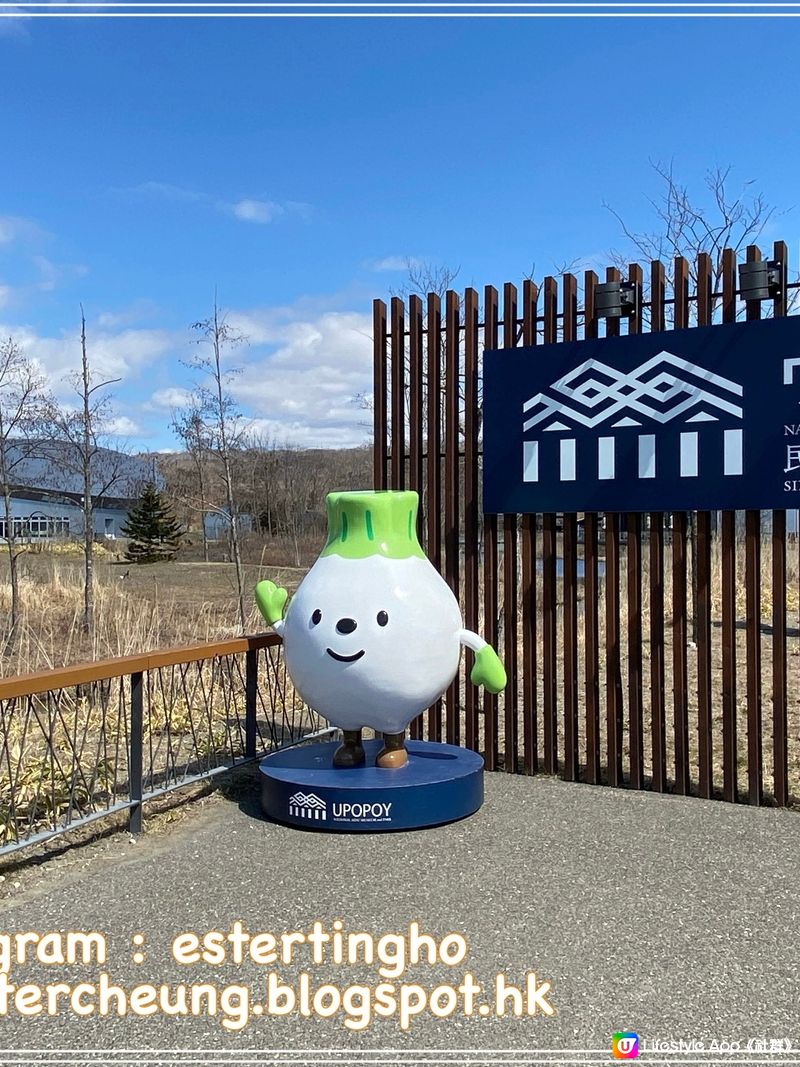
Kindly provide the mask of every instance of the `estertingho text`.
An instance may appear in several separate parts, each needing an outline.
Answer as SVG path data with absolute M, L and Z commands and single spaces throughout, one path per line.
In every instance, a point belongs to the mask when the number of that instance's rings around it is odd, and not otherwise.
M 351 1030 L 365 1030 L 376 1018 L 393 1019 L 406 1031 L 424 1013 L 440 1018 L 480 1016 L 527 1018 L 556 1014 L 550 999 L 550 983 L 527 971 L 518 986 L 499 973 L 484 987 L 469 970 L 442 984 L 399 981 L 409 966 L 440 965 L 452 970 L 464 964 L 469 949 L 465 936 L 452 932 L 439 939 L 422 932 L 415 921 L 404 931 L 376 937 L 372 933 L 345 931 L 343 921 L 337 920 L 328 927 L 317 921 L 306 930 L 252 933 L 238 920 L 227 931 L 183 932 L 173 938 L 170 948 L 173 961 L 186 968 L 254 965 L 269 968 L 258 985 L 209 981 L 127 984 L 115 981 L 103 967 L 109 961 L 106 936 L 92 932 L 0 934 L 0 1017 L 45 1015 L 169 1017 L 204 1016 L 216 1018 L 225 1030 L 239 1031 L 258 1019 L 293 1015 L 331 1019 Z M 92 965 L 93 972 L 84 982 L 27 982 L 19 971 L 34 962 L 51 968 L 64 964 Z M 332 983 L 314 979 L 307 969 L 290 976 L 282 967 L 324 967 L 368 966 L 377 972 L 375 983 Z

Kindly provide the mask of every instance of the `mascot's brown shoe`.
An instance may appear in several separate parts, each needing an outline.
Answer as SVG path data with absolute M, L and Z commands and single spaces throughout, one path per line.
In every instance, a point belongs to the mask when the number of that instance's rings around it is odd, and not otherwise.
M 343 731 L 343 742 L 335 752 L 333 758 L 333 766 L 337 768 L 354 768 L 365 764 L 365 753 L 362 743 L 361 730 L 356 731 Z
M 382 768 L 389 768 L 396 769 L 405 766 L 408 761 L 408 754 L 404 744 L 404 733 L 398 734 L 384 734 L 384 746 L 376 758 L 376 766 Z

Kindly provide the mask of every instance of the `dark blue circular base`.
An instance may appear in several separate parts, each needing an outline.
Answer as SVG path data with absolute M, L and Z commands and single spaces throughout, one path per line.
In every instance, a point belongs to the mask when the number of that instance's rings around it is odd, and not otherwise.
M 446 744 L 417 741 L 406 741 L 409 759 L 405 767 L 394 769 L 375 768 L 375 759 L 382 746 L 382 741 L 365 741 L 366 765 L 358 768 L 342 769 L 332 767 L 332 757 L 339 743 L 320 743 L 283 750 L 266 757 L 260 763 L 263 810 L 272 819 L 300 827 L 339 832 L 376 832 L 422 828 L 458 820 L 477 811 L 483 802 L 483 758 L 475 752 Z

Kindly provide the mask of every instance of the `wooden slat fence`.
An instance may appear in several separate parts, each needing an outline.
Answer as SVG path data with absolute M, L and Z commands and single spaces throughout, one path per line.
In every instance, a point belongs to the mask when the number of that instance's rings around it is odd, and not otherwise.
M 594 313 L 595 271 L 503 286 L 413 297 L 374 303 L 374 483 L 376 488 L 414 487 L 421 495 L 420 536 L 429 556 L 459 597 L 467 623 L 497 648 L 507 665 L 510 685 L 499 697 L 476 691 L 468 682 L 471 653 L 447 694 L 412 725 L 412 735 L 465 744 L 484 753 L 487 768 L 723 799 L 786 805 L 800 794 L 800 547 L 797 512 L 484 515 L 481 506 L 481 380 L 484 349 L 536 345 L 543 361 L 552 343 L 790 314 L 799 285 L 789 282 L 787 245 L 776 241 L 769 256 L 783 266 L 781 294 L 767 304 L 739 299 L 735 251 L 669 263 L 630 264 L 624 275 L 640 295 L 636 311 L 628 320 L 598 319 Z M 605 281 L 624 280 L 619 268 L 608 267 Z M 762 252 L 753 245 L 746 250 L 747 261 L 761 260 Z

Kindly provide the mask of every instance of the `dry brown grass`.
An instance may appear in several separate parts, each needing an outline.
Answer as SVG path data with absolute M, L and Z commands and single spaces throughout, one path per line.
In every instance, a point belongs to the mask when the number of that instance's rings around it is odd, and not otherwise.
M 29 553 L 20 560 L 22 613 L 16 643 L 1 665 L 6 676 L 174 646 L 214 641 L 240 635 L 234 569 L 229 564 L 173 563 L 134 567 L 102 555 L 98 557 L 95 596 L 96 626 L 91 640 L 82 630 L 83 578 L 80 558 L 67 551 Z M 106 808 L 128 792 L 129 678 L 123 677 L 3 702 L 0 712 L 0 846 L 73 820 L 79 815 Z M 244 656 L 231 656 L 151 671 L 145 675 L 144 730 L 146 789 L 170 784 L 243 756 Z M 316 727 L 316 720 L 303 708 L 286 678 L 281 656 L 267 650 L 257 715 L 264 743 L 285 743 Z M 252 586 L 263 576 L 294 589 L 302 572 L 249 565 L 246 578 Z M 0 612 L 8 613 L 10 596 L 6 573 L 0 570 Z M 266 628 L 252 600 L 247 633 L 262 632 Z
M 2 662 L 3 677 L 75 663 L 126 655 L 172 646 L 224 639 L 242 633 L 237 614 L 234 566 L 223 563 L 168 563 L 139 566 L 124 564 L 108 556 L 101 556 L 96 563 L 95 600 L 96 623 L 92 641 L 82 632 L 83 576 L 80 557 L 61 552 L 38 552 L 24 555 L 20 561 L 22 614 L 16 643 Z M 268 577 L 293 589 L 304 572 L 258 564 L 245 566 L 248 585 L 253 587 L 261 577 Z M 10 590 L 7 579 L 7 560 L 0 558 L 0 617 L 8 621 Z M 252 599 L 246 632 L 257 633 L 266 629 Z
M 233 566 L 223 563 L 175 563 L 136 567 L 105 557 L 97 565 L 97 625 L 93 642 L 88 642 L 81 629 L 82 579 L 80 559 L 46 551 L 22 558 L 23 621 L 16 649 L 1 666 L 5 675 L 183 644 L 221 639 L 239 634 Z M 790 789 L 795 798 L 800 793 L 800 558 L 797 542 L 790 542 L 787 553 L 787 597 L 788 725 Z M 773 637 L 771 628 L 773 599 L 771 545 L 767 538 L 762 543 L 761 579 L 760 688 L 763 722 L 763 779 L 766 792 L 772 789 L 772 695 Z M 722 717 L 721 566 L 719 542 L 713 542 L 711 587 L 712 751 L 715 786 L 722 783 Z M 737 756 L 740 790 L 746 790 L 748 721 L 746 678 L 744 551 L 740 544 L 737 556 L 736 704 Z M 644 765 L 646 776 L 652 773 L 651 718 L 652 714 L 649 559 L 646 544 L 642 556 L 642 596 L 641 641 Z M 251 587 L 263 576 L 294 589 L 320 544 L 308 542 L 302 569 L 278 565 L 293 557 L 295 546 L 270 545 L 260 553 L 252 544 L 246 574 Z M 668 777 L 674 778 L 672 579 L 670 544 L 665 545 L 664 602 L 664 696 L 666 719 Z M 627 552 L 623 543 L 620 555 L 620 656 L 623 699 L 623 766 L 627 775 L 630 763 L 629 662 L 637 657 L 631 645 L 627 593 Z M 689 710 L 689 755 L 693 782 L 697 782 L 698 738 L 697 651 L 690 642 L 687 651 Z M 578 586 L 578 676 L 580 760 L 586 762 L 586 741 L 584 685 L 585 617 L 582 584 Z M 563 646 L 563 584 L 557 581 L 557 666 L 559 751 L 563 754 L 564 651 Z M 601 580 L 599 612 L 601 756 L 605 764 L 605 695 L 607 680 L 605 612 L 605 582 Z M 537 633 L 536 721 L 540 746 L 543 733 L 544 663 L 541 624 Z M 519 669 L 516 680 L 518 699 L 517 736 L 522 739 L 522 639 L 517 642 Z M 0 564 L 0 612 L 9 610 L 4 560 Z M 253 604 L 248 621 L 248 632 L 261 632 L 265 627 Z M 499 712 L 499 750 L 504 753 L 504 702 L 501 696 Z M 179 700 L 169 712 L 179 730 L 182 707 Z M 543 612 L 541 573 L 537 579 L 537 614 Z M 503 655 L 505 640 L 501 618 L 499 650 Z M 485 744 L 485 723 L 481 717 L 480 744 Z M 687 581 L 687 597 L 691 613 L 691 581 Z M 503 603 L 501 559 L 499 601 Z M 158 736 L 159 726 L 152 721 L 153 736 Z M 541 535 L 536 548 L 541 555 Z
M 787 730 L 790 794 L 800 798 L 800 548 L 794 540 L 787 547 L 786 571 L 787 679 Z M 764 790 L 769 795 L 773 788 L 773 667 L 774 663 L 772 549 L 769 539 L 763 538 L 761 550 L 760 608 L 760 671 L 757 688 L 760 695 L 762 723 L 762 771 Z M 736 576 L 736 670 L 735 687 L 738 789 L 744 795 L 748 785 L 748 712 L 746 690 L 748 666 L 745 625 L 746 621 L 744 544 L 737 545 Z M 721 615 L 722 595 L 720 543 L 716 540 L 712 543 L 711 594 L 711 674 L 713 782 L 716 790 L 722 787 L 722 689 L 723 685 Z M 620 553 L 619 610 L 619 654 L 623 711 L 623 768 L 626 778 L 630 771 L 630 698 L 631 662 L 638 658 L 632 644 L 627 589 L 627 551 L 623 542 Z M 646 542 L 642 552 L 641 673 L 642 685 L 644 776 L 652 776 L 652 720 L 650 568 Z M 674 739 L 674 675 L 672 555 L 668 542 L 664 551 L 664 674 L 663 697 L 665 706 L 668 778 L 675 780 Z M 691 622 L 687 622 L 687 663 L 690 773 L 694 790 L 698 781 L 698 651 L 691 639 Z M 578 691 L 579 757 L 582 766 L 586 764 L 585 637 L 586 612 L 583 597 L 583 582 L 578 581 Z M 599 604 L 599 675 L 601 762 L 606 766 L 606 688 L 608 681 L 608 664 L 605 601 L 607 583 L 601 578 Z M 560 759 L 564 750 L 564 626 L 563 582 L 557 580 L 557 727 Z M 536 718 L 541 757 L 544 683 L 542 625 L 537 628 Z M 517 681 L 518 705 L 517 732 L 521 752 L 522 724 L 522 635 L 517 642 L 519 670 Z M 504 703 L 501 697 L 499 719 L 499 751 L 504 752 Z M 690 552 L 687 580 L 688 615 L 693 615 Z M 542 616 L 542 573 L 537 574 L 537 614 Z M 502 558 L 499 567 L 499 603 L 503 604 Z M 500 638 L 501 654 L 506 641 L 501 618 Z M 541 555 L 541 535 L 536 548 Z

